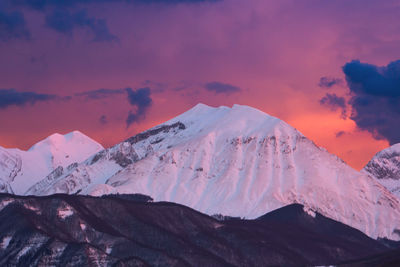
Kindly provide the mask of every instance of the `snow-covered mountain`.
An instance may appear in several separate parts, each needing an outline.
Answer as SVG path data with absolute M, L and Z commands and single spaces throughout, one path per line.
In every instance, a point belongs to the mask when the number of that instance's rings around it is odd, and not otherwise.
M 368 164 L 364 167 L 362 171 L 371 175 L 377 178 L 377 181 L 383 185 L 400 199 L 400 143 L 394 145 L 379 152 L 374 156 Z
M 180 203 L 209 214 L 220 214 L 250 218 L 255 218 L 274 209 L 293 203 L 302 203 L 311 214 L 315 211 L 356 228 L 373 237 L 386 237 L 399 240 L 400 216 L 400 201 L 371 177 L 353 169 L 337 157 L 320 148 L 295 129 L 284 122 L 251 107 L 235 105 L 231 108 L 227 107 L 215 108 L 200 104 L 190 110 L 175 118 L 90 157 L 84 162 L 70 169 L 51 174 L 28 190 L 27 194 L 45 195 L 58 193 L 102 195 L 112 193 L 139 193 L 149 195 L 157 201 L 168 201 Z
M 16 149 L 7 149 L 0 146 L 0 192 L 8 192 L 18 194 L 23 194 L 34 184 L 38 182 L 51 172 L 57 172 L 81 162 L 95 153 L 104 149 L 100 144 L 78 131 L 74 131 L 65 135 L 58 134 L 54 134 L 34 145 L 27 151 Z

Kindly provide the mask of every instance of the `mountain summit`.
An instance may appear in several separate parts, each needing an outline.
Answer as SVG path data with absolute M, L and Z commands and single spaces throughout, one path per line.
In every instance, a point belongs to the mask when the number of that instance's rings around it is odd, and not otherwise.
M 294 128 L 280 120 L 248 106 L 235 105 L 231 108 L 223 106 L 216 108 L 200 104 L 188 111 L 162 124 L 130 138 L 113 147 L 99 152 L 77 166 L 48 176 L 28 190 L 27 194 L 44 195 L 59 193 L 100 195 L 114 193 L 139 193 L 151 196 L 156 201 L 169 201 L 183 204 L 208 214 L 219 214 L 249 218 L 255 218 L 272 210 L 294 203 L 302 204 L 311 215 L 317 212 L 358 229 L 372 237 L 386 237 L 399 240 L 398 231 L 400 223 L 400 207 L 399 200 L 372 178 L 351 168 L 336 156 L 317 146 Z
M 0 146 L 0 192 L 7 192 L 19 194 L 23 194 L 26 190 L 51 172 L 58 169 L 65 168 L 74 163 L 76 164 L 84 160 L 88 157 L 97 152 L 104 149 L 100 144 L 77 130 L 73 132 L 63 135 L 57 133 L 50 136 L 31 147 L 27 152 L 19 149 L 7 149 Z

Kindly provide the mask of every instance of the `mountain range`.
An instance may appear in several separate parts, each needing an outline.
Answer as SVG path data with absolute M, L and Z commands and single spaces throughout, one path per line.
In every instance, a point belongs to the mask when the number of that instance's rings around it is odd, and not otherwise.
M 400 202 L 396 185 L 399 169 L 397 147 L 393 147 L 376 155 L 361 172 L 354 170 L 338 157 L 319 147 L 293 127 L 278 119 L 248 106 L 214 107 L 199 104 L 186 112 L 170 120 L 106 149 L 93 140 L 77 131 L 64 136 L 55 134 L 40 142 L 27 151 L 0 148 L 0 175 L 2 192 L 38 196 L 51 195 L 56 193 L 101 196 L 111 194 L 142 194 L 150 196 L 156 201 L 167 201 L 182 204 L 209 215 L 220 214 L 227 216 L 255 219 L 269 212 L 294 203 L 303 205 L 306 212 L 313 216 L 317 213 L 355 228 L 373 238 L 400 239 Z

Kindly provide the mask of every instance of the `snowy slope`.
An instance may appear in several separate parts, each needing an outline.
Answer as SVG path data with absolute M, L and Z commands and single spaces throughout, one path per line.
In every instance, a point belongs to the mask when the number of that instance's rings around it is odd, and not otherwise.
M 362 171 L 371 175 L 375 177 L 379 183 L 383 185 L 400 199 L 400 143 L 394 145 L 379 152 L 374 156 L 368 164 L 364 167 Z
M 74 131 L 65 135 L 54 134 L 32 146 L 28 151 L 24 151 L 17 149 L 7 149 L 0 146 L 0 192 L 8 192 L 18 194 L 23 194 L 29 188 L 51 172 L 65 168 L 74 163 L 78 163 L 84 160 L 93 154 L 103 149 L 100 144 L 78 131 Z
M 46 178 L 31 188 L 27 193 L 42 195 L 60 192 L 99 195 L 111 193 L 140 193 L 149 195 L 157 201 L 171 201 L 186 205 L 208 214 L 220 213 L 225 215 L 255 218 L 267 212 L 292 203 L 299 203 L 305 205 L 307 209 L 317 211 L 326 216 L 354 227 L 373 237 L 387 237 L 399 240 L 396 229 L 400 228 L 400 201 L 372 178 L 353 169 L 335 156 L 320 148 L 295 129 L 284 122 L 255 109 L 245 106 L 235 105 L 231 108 L 225 107 L 213 108 L 200 104 L 185 113 L 163 124 L 131 138 L 116 146 L 98 153 L 74 168 L 54 176 Z

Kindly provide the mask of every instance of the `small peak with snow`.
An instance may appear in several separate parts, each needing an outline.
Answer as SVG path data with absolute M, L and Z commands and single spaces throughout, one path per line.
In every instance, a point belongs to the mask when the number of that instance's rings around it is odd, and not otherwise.
M 66 139 L 79 138 L 89 138 L 88 136 L 77 130 L 75 130 L 71 132 L 64 135 L 64 136 Z
M 212 107 L 202 103 L 198 103 L 198 104 L 191 108 L 189 111 L 191 110 L 194 111 L 206 111 L 211 109 L 215 109 L 215 107 Z
M 45 139 L 42 141 L 47 140 L 55 140 L 60 139 L 64 137 L 64 135 L 57 133 L 53 133 L 53 134 L 49 136 Z
M 42 140 L 33 145 L 28 151 L 34 151 L 44 146 L 52 146 L 57 144 L 63 142 L 64 138 L 64 136 L 58 133 L 54 133 Z
M 48 137 L 32 146 L 28 151 L 31 151 L 40 150 L 53 147 L 56 148 L 66 146 L 72 146 L 82 144 L 86 144 L 90 146 L 94 146 L 100 148 L 98 149 L 103 149 L 103 147 L 97 142 L 86 135 L 79 131 L 76 130 L 71 132 L 64 135 L 57 133 L 55 133 L 49 136 Z
M 57 133 L 51 135 L 34 145 L 27 151 L 16 149 L 0 149 L 0 160 L 7 158 L 7 166 L 4 167 L 0 161 L 0 180 L 4 177 L 9 177 L 11 188 L 9 192 L 17 194 L 22 194 L 34 184 L 40 181 L 44 177 L 61 167 L 61 172 L 68 166 L 74 163 L 79 163 L 85 160 L 94 154 L 104 149 L 102 145 L 77 130 L 64 135 Z
M 94 143 L 98 144 L 98 142 L 97 142 L 88 136 L 81 132 L 77 130 L 73 131 L 64 135 L 65 141 L 68 142 L 77 142 L 81 143 L 83 142 L 90 143 Z

